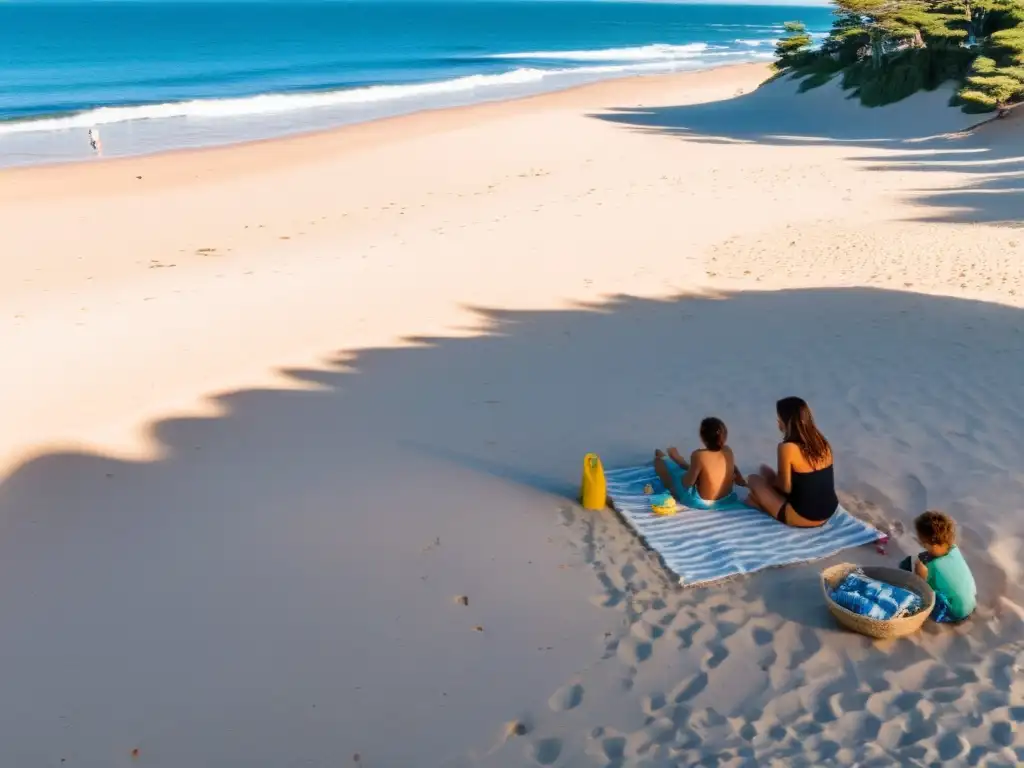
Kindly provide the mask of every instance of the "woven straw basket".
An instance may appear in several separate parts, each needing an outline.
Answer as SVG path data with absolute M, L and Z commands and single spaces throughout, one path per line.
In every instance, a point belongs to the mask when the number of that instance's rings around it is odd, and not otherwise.
M 868 566 L 861 567 L 850 563 L 842 563 L 825 569 L 822 573 L 822 588 L 828 608 L 840 624 L 849 629 L 874 638 L 888 639 L 906 636 L 919 630 L 927 619 L 935 604 L 935 594 L 925 581 L 915 574 L 895 568 Z M 830 591 L 840 584 L 845 577 L 857 568 L 861 569 L 866 576 L 916 593 L 922 598 L 923 606 L 922 610 L 911 616 L 889 620 L 879 620 L 859 615 L 840 606 L 831 598 Z

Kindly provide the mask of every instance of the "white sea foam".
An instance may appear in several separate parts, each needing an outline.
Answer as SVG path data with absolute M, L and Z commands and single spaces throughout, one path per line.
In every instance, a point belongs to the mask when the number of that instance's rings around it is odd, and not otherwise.
M 693 58 L 699 56 L 710 47 L 705 42 L 680 45 L 656 44 L 634 47 L 587 50 L 542 51 L 520 52 L 493 55 L 489 58 L 520 60 L 594 61 L 649 61 Z
M 665 60 L 621 65 L 590 66 L 558 69 L 518 68 L 505 73 L 485 75 L 480 74 L 427 83 L 384 85 L 312 93 L 270 94 L 228 99 L 204 99 L 156 104 L 97 108 L 77 113 L 47 118 L 0 123 L 0 135 L 83 128 L 140 120 L 164 120 L 174 118 L 224 118 L 255 117 L 322 108 L 369 105 L 465 94 L 486 96 L 487 92 L 536 84 L 541 85 L 547 80 L 602 77 L 672 70 L 677 63 Z
M 773 45 L 777 42 L 777 38 L 762 38 L 760 39 L 737 39 L 733 41 L 735 44 L 742 45 L 749 47 L 757 47 L 769 45 Z
M 505 73 L 490 75 L 473 75 L 430 83 L 385 85 L 321 92 L 285 94 L 271 94 L 225 99 L 204 99 L 145 105 L 99 108 L 64 116 L 0 124 L 0 135 L 15 133 L 87 127 L 134 120 L 147 120 L 186 117 L 218 118 L 267 115 L 306 109 L 365 104 L 533 83 L 566 71 L 520 68 Z M 606 68 L 579 68 L 579 72 L 586 74 L 585 69 L 597 70 Z

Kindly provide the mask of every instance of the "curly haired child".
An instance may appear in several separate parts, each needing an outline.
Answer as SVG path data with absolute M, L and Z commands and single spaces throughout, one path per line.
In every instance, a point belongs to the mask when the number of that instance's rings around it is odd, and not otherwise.
M 915 560 L 907 556 L 899 566 L 904 570 L 912 570 L 929 584 L 936 593 L 936 604 L 931 616 L 936 622 L 955 623 L 970 617 L 976 606 L 976 584 L 971 571 L 956 544 L 956 525 L 948 515 L 938 511 L 927 511 L 914 520 L 917 539 L 924 549 Z

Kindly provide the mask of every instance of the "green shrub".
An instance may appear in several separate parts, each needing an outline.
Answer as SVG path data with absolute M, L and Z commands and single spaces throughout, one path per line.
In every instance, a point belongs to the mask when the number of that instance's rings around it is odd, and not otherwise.
M 960 106 L 965 113 L 972 114 L 980 114 L 995 111 L 999 106 L 998 102 L 990 94 L 978 90 L 968 89 L 962 89 L 956 94 L 951 102 L 951 106 Z
M 995 72 L 997 66 L 994 60 L 985 56 L 978 56 L 971 65 L 970 71 L 975 74 L 982 75 L 991 74 Z
M 974 60 L 965 78 L 965 82 L 953 102 L 968 112 L 977 113 L 993 111 L 1024 98 L 1024 66 L 1020 66 L 1020 56 L 1016 53 L 1010 42 L 1017 40 L 1016 36 L 997 33 L 992 36 L 989 47 L 991 53 L 1006 62 L 1003 66 L 992 56 L 980 55 Z

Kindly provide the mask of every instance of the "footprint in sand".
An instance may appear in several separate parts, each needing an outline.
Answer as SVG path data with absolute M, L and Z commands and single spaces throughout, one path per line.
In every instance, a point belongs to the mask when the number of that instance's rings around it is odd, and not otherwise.
M 617 606 L 623 601 L 626 594 L 611 585 L 607 585 L 605 591 L 591 597 L 589 602 L 598 607 L 611 608 Z
M 658 718 L 645 727 L 643 733 L 643 744 L 637 751 L 642 753 L 655 745 L 667 744 L 672 742 L 676 739 L 677 729 L 673 721 L 667 718 Z
M 817 757 L 821 762 L 822 765 L 829 764 L 833 764 L 836 757 L 840 751 L 841 746 L 838 742 L 831 740 L 825 740 L 820 743 L 817 752 Z
M 656 623 L 662 631 L 658 635 L 663 634 L 664 629 L 670 627 L 674 622 L 677 616 L 676 612 L 668 611 L 662 616 L 656 619 Z M 655 605 L 661 601 L 655 600 L 651 607 L 653 611 L 662 610 Z
M 601 750 L 605 758 L 611 761 L 620 761 L 624 759 L 625 752 L 627 744 L 627 738 L 620 736 L 612 736 L 606 738 L 601 741 Z
M 674 750 L 680 752 L 688 752 L 698 748 L 704 743 L 704 738 L 693 729 L 688 728 L 677 731 L 677 738 L 673 746 Z M 689 761 L 683 764 L 690 765 Z
M 689 648 L 693 642 L 694 635 L 704 627 L 704 622 L 698 621 L 685 628 L 675 632 L 680 641 L 680 650 Z
M 690 723 L 693 716 L 692 708 L 684 704 L 678 704 L 673 706 L 669 715 L 678 730 L 683 730 L 690 729 Z
M 960 689 L 940 689 L 931 694 L 931 699 L 934 703 L 943 704 L 948 704 L 959 700 L 963 696 L 963 692 Z
M 748 741 L 753 741 L 753 739 L 757 737 L 758 733 L 757 727 L 754 722 L 746 722 L 737 730 L 740 737 Z
M 1013 726 L 1008 722 L 998 722 L 993 725 L 991 731 L 991 736 L 993 741 L 1003 747 L 1009 747 L 1013 746 L 1014 740 L 1014 733 Z
M 701 672 L 684 685 L 679 687 L 673 691 L 672 698 L 675 703 L 680 703 L 691 700 L 698 695 L 707 687 L 709 679 L 706 672 Z
M 938 734 L 938 727 L 934 720 L 923 717 L 919 712 L 912 712 L 910 717 L 906 718 L 903 727 L 907 730 L 899 737 L 898 747 L 902 748 L 915 745 L 923 741 L 931 740 Z
M 839 713 L 856 712 L 864 711 L 871 694 L 863 691 L 848 691 L 840 691 L 832 697 L 836 708 Z
M 937 664 L 928 670 L 921 687 L 925 689 L 931 689 L 952 687 L 961 690 L 966 684 L 979 682 L 976 674 L 972 668 L 958 667 L 954 669 L 949 669 Z
M 813 714 L 813 720 L 817 723 L 831 723 L 836 721 L 843 712 L 839 703 L 839 696 L 842 694 L 834 694 L 833 696 L 820 698 L 815 706 Z
M 566 686 L 557 691 L 549 700 L 549 706 L 552 710 L 557 712 L 566 711 L 576 708 L 582 703 L 584 692 L 583 686 L 577 683 Z
M 630 665 L 635 665 L 647 660 L 651 656 L 653 648 L 651 643 L 647 642 L 640 642 L 631 637 L 627 637 L 619 642 L 617 650 L 618 657 L 624 662 Z
M 955 732 L 950 732 L 939 739 L 937 745 L 938 757 L 944 762 L 953 760 L 959 757 L 965 753 L 969 746 L 965 739 Z
M 708 670 L 714 670 L 729 657 L 729 652 L 724 645 L 719 644 L 709 645 L 710 654 L 704 658 L 703 666 Z
M 644 621 L 638 621 L 631 625 L 630 630 L 631 635 L 641 642 L 652 642 L 658 638 L 663 634 L 664 630 L 661 626 L 654 625 Z
M 923 698 L 921 693 L 913 691 L 899 693 L 891 702 L 890 706 L 900 712 L 908 712 L 913 709 Z
M 762 627 L 757 627 L 752 630 L 752 638 L 755 644 L 759 646 L 763 646 L 769 644 L 772 640 L 772 634 L 769 630 Z
M 727 621 L 720 619 L 716 625 L 716 635 L 721 641 L 733 635 L 742 627 L 741 623 Z
M 642 711 L 647 715 L 652 717 L 664 709 L 667 703 L 665 695 L 661 693 L 654 693 L 644 697 L 642 704 Z
M 526 756 L 538 765 L 553 765 L 558 759 L 562 750 L 562 741 L 557 738 L 544 738 L 536 741 L 530 744 L 526 747 Z
M 854 729 L 854 733 L 857 740 L 863 742 L 873 742 L 878 738 L 883 724 L 882 720 L 870 713 L 864 713 L 861 717 L 860 721 Z
M 594 761 L 599 763 L 607 760 L 608 758 L 604 748 L 604 743 L 611 738 L 620 738 L 625 744 L 625 738 L 614 732 L 609 735 L 608 730 L 601 726 L 591 729 L 586 742 L 585 749 L 586 754 Z

